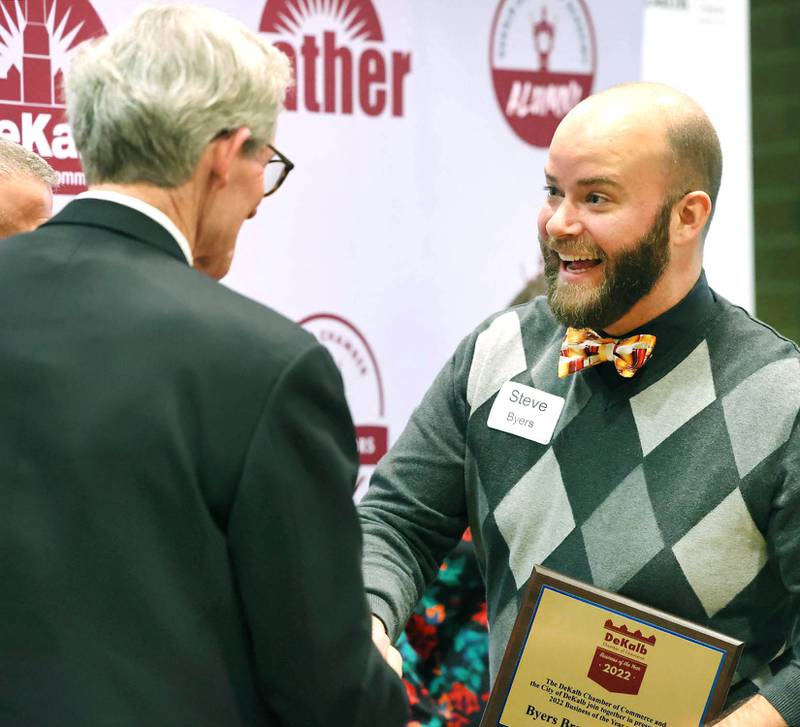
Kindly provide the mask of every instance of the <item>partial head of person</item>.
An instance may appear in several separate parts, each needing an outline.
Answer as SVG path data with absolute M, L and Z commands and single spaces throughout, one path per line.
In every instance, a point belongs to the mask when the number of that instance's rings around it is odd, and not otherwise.
M 151 5 L 140 9 L 130 22 L 102 38 L 83 44 L 74 56 L 65 83 L 67 111 L 89 187 L 123 192 L 140 198 L 164 211 L 187 237 L 193 254 L 195 267 L 218 279 L 225 275 L 231 264 L 237 235 L 244 220 L 253 216 L 262 198 L 277 188 L 293 165 L 273 147 L 276 124 L 291 77 L 289 61 L 284 54 L 236 20 L 216 9 L 185 5 Z
M 722 158 L 718 137 L 707 115 L 692 99 L 672 88 L 660 84 L 637 83 L 618 86 L 585 99 L 568 113 L 554 134 L 545 167 L 545 200 L 538 216 L 539 240 L 544 260 L 550 306 L 558 319 L 567 326 L 597 328 L 614 335 L 630 332 L 677 304 L 690 290 L 701 274 L 703 245 L 720 186 Z
M 49 219 L 52 215 L 53 189 L 58 185 L 58 175 L 47 162 L 35 153 L 18 144 L 8 140 L 0 139 L 0 238 L 34 230 Z

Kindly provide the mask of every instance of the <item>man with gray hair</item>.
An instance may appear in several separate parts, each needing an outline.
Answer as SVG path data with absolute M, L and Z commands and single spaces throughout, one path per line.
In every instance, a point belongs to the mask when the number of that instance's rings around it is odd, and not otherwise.
M 239 227 L 286 178 L 293 164 L 274 147 L 275 125 L 290 78 L 289 60 L 269 44 L 220 11 L 183 5 L 145 7 L 124 27 L 79 49 L 66 80 L 67 109 L 90 188 L 39 230 L 0 244 L 0 399 L 0 574 L 0 722 L 4 727 L 125 725 L 394 727 L 406 721 L 403 685 L 372 645 L 369 613 L 359 572 L 361 537 L 351 497 L 358 468 L 354 434 L 338 371 L 324 348 L 293 322 L 215 282 L 228 271 Z
M 47 162 L 35 153 L 14 142 L 0 138 L 0 239 L 19 233 L 32 231 L 52 216 L 53 189 L 58 183 L 58 175 Z

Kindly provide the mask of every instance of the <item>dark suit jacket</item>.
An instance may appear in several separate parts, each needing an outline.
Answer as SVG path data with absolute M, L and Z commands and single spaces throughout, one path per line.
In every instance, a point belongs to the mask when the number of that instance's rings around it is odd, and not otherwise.
M 360 571 L 361 538 L 351 498 L 357 463 L 352 425 L 338 372 L 325 349 L 294 323 L 189 268 L 172 236 L 148 217 L 113 202 L 76 200 L 37 232 L 0 241 L 0 726 L 4 727 L 220 727 L 290 725 L 384 727 L 403 724 L 406 710 L 402 686 L 373 648 Z

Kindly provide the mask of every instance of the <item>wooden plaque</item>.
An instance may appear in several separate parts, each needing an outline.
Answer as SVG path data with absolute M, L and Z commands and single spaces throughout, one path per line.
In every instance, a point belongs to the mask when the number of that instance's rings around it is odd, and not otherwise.
M 701 725 L 721 712 L 744 643 L 614 593 L 569 578 L 537 565 L 532 574 L 480 727 L 539 727 L 548 723 L 560 727 L 690 727 Z

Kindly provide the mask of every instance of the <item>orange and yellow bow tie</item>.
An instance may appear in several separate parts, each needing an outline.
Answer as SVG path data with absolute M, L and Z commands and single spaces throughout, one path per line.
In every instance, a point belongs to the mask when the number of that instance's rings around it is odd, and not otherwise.
M 656 342 L 656 337 L 648 334 L 642 334 L 620 339 L 602 337 L 590 328 L 576 329 L 569 327 L 561 346 L 561 354 L 558 367 L 558 377 L 562 378 L 581 370 L 605 362 L 613 362 L 619 374 L 626 378 L 633 377 L 636 373 L 647 361 L 651 355 Z

